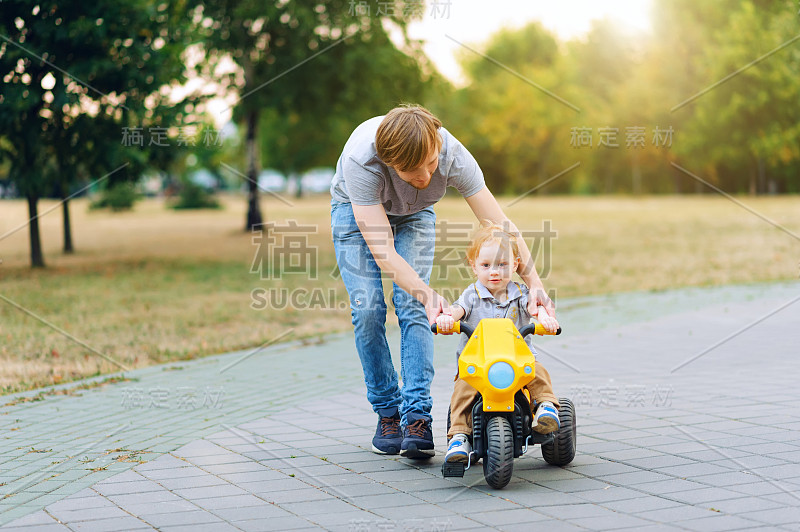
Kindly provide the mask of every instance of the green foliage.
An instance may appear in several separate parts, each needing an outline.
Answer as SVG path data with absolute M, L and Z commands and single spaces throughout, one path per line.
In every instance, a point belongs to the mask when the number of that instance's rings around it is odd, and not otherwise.
M 800 32 L 796 2 L 739 0 L 724 3 L 689 0 L 654 1 L 652 34 L 629 33 L 609 20 L 594 21 L 587 35 L 564 43 L 537 24 L 498 32 L 485 43 L 467 43 L 494 61 L 464 49 L 460 58 L 468 86 L 439 96 L 433 106 L 448 127 L 475 155 L 493 192 L 518 193 L 530 190 L 578 162 L 581 166 L 540 189 L 536 193 L 662 193 L 711 191 L 708 187 L 675 169 L 672 161 L 731 193 L 795 192 L 800 189 L 800 105 L 800 41 L 792 41 Z M 591 129 L 592 147 L 576 147 L 571 138 L 577 128 Z M 601 128 L 615 133 L 617 147 L 599 146 Z M 673 130 L 672 143 L 654 140 L 656 130 Z M 628 144 L 628 136 L 644 128 L 644 145 Z M 576 112 L 554 95 L 581 109 Z
M 133 183 L 129 182 L 119 182 L 105 188 L 101 193 L 99 198 L 90 204 L 90 209 L 95 209 L 108 208 L 115 212 L 131 210 L 134 204 L 140 197 Z
M 181 186 L 177 201 L 170 208 L 181 210 L 182 209 L 218 209 L 222 207 L 214 196 L 204 188 L 186 179 Z
M 146 166 L 161 167 L 177 153 L 168 149 L 121 145 L 122 128 L 172 127 L 184 118 L 184 102 L 173 102 L 161 88 L 171 83 L 184 81 L 185 62 L 181 55 L 193 39 L 193 23 L 187 15 L 195 2 L 157 2 L 153 0 L 130 0 L 123 2 L 89 2 L 48 0 L 43 2 L 5 2 L 0 13 L 0 31 L 5 39 L 0 44 L 0 74 L 3 78 L 3 90 L 0 94 L 0 128 L 13 142 L 0 145 L 0 160 L 10 161 L 9 175 L 34 208 L 38 199 L 53 189 L 67 190 L 75 184 L 98 179 L 107 174 L 110 183 L 136 180 Z M 37 225 L 31 235 L 32 261 L 43 266 L 39 245 Z

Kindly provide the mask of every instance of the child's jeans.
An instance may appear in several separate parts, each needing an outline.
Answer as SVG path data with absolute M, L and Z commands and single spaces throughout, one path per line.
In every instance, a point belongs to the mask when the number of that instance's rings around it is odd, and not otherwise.
M 453 393 L 451 398 L 450 413 L 451 426 L 447 435 L 448 440 L 456 434 L 472 435 L 472 407 L 479 392 L 469 384 L 456 376 Z M 537 361 L 535 365 L 535 378 L 526 386 L 534 403 L 540 403 L 546 401 L 553 403 L 557 409 L 561 407 L 553 392 L 551 379 L 546 369 Z

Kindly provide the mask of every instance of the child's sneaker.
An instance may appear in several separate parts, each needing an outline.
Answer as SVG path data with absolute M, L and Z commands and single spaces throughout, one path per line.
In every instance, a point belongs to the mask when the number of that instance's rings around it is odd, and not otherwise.
M 558 411 L 551 402 L 545 401 L 540 404 L 536 412 L 533 422 L 533 430 L 538 433 L 543 434 L 548 434 L 557 431 L 560 427 L 560 423 Z
M 382 413 L 391 415 L 385 416 L 379 414 L 379 420 L 375 435 L 372 441 L 372 451 L 378 454 L 382 454 L 395 455 L 399 453 L 403 438 L 401 433 L 400 424 L 401 419 L 399 414 L 395 408 L 394 412 L 382 412 Z
M 472 451 L 468 436 L 464 434 L 457 434 L 450 440 L 445 457 L 445 462 L 464 462 L 468 461 L 470 453 Z

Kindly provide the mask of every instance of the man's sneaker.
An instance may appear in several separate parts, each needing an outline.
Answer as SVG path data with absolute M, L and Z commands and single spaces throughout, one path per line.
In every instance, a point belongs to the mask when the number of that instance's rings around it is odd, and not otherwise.
M 559 414 L 553 403 L 545 401 L 540 404 L 536 412 L 533 422 L 533 430 L 538 433 L 543 434 L 548 434 L 557 431 L 560 427 Z
M 378 415 L 380 416 L 375 435 L 372 441 L 372 451 L 378 454 L 384 454 L 395 455 L 399 453 L 403 439 L 400 428 L 400 416 L 396 409 L 393 414 L 386 416 Z
M 433 438 L 429 419 L 421 418 L 412 422 L 405 427 L 403 431 L 404 436 L 402 442 L 400 450 L 400 455 L 408 458 L 422 459 L 429 458 L 435 455 Z
M 457 434 L 450 440 L 445 458 L 445 462 L 464 462 L 468 461 L 470 453 L 472 451 L 468 436 L 464 434 Z

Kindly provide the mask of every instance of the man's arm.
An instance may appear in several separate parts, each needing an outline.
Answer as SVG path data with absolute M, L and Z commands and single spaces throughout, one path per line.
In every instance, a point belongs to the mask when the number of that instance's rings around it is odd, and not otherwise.
M 440 313 L 449 314 L 449 306 L 446 301 L 425 283 L 408 263 L 395 251 L 393 233 L 384 209 L 382 205 L 361 206 L 352 204 L 353 214 L 361 232 L 376 262 L 383 272 L 395 283 L 418 300 L 425 306 L 427 315 L 431 324 Z
M 545 307 L 550 316 L 555 316 L 555 306 L 544 290 L 543 284 L 536 270 L 534 261 L 527 246 L 515 224 L 503 213 L 502 209 L 488 188 L 484 187 L 481 191 L 465 199 L 478 220 L 489 220 L 507 228 L 509 232 L 516 235 L 520 256 L 520 262 L 517 272 L 528 287 L 533 296 L 530 300 L 529 305 L 538 303 Z M 532 310 L 531 315 L 537 315 L 537 310 Z

